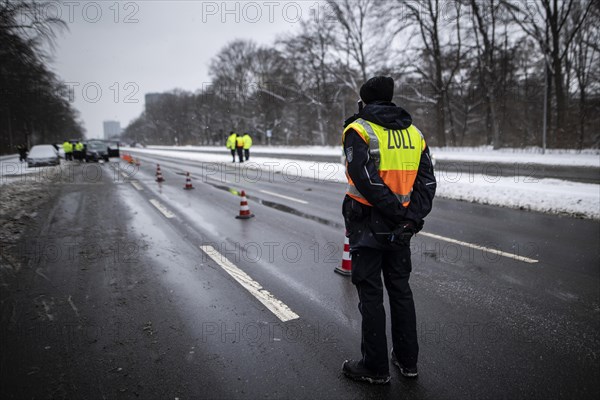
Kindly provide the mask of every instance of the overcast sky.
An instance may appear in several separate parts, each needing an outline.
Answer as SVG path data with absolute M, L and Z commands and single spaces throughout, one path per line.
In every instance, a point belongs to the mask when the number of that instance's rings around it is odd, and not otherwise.
M 236 38 L 250 38 L 261 44 L 272 44 L 277 36 L 299 29 L 300 17 L 307 17 L 320 5 L 318 0 L 304 1 L 118 1 L 76 1 L 56 2 L 40 12 L 50 15 L 60 14 L 70 29 L 59 37 L 52 67 L 73 90 L 74 97 L 72 104 L 80 113 L 89 138 L 103 136 L 102 121 L 107 120 L 118 120 L 123 128 L 143 110 L 145 93 L 166 91 L 176 88 L 192 91 L 201 88 L 209 82 L 208 69 L 210 59 L 225 45 Z

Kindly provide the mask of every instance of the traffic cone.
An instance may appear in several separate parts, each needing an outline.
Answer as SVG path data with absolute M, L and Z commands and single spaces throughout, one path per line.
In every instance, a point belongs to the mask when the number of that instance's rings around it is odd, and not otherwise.
M 238 219 L 248 219 L 254 217 L 255 215 L 250 212 L 247 200 L 245 193 L 245 191 L 241 191 L 240 211 L 238 216 L 235 217 Z
M 344 245 L 342 259 L 341 266 L 335 268 L 334 271 L 342 275 L 346 276 L 350 276 L 352 272 L 352 263 L 350 255 L 349 242 L 348 237 L 344 237 Z
M 160 165 L 158 164 L 157 163 L 156 177 L 156 181 L 159 182 L 163 182 L 164 180 L 162 173 L 160 169 Z
M 195 189 L 194 188 L 192 185 L 192 184 L 189 172 L 187 172 L 186 175 L 186 183 L 184 187 L 185 190 Z

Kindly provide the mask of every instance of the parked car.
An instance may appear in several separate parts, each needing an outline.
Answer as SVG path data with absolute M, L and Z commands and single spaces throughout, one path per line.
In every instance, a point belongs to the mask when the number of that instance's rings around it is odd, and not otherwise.
M 101 159 L 107 162 L 109 161 L 109 157 L 107 145 L 105 143 L 97 141 L 89 141 L 85 143 L 85 158 L 86 162 L 97 162 L 101 160 Z
M 28 167 L 47 166 L 60 165 L 60 159 L 58 153 L 53 145 L 36 145 L 31 148 L 27 157 L 27 163 Z

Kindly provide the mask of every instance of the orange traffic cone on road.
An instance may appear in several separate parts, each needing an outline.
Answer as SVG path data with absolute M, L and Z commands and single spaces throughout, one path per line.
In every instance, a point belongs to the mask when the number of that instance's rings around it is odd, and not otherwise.
M 333 270 L 342 275 L 346 276 L 350 276 L 352 272 L 352 264 L 350 255 L 349 244 L 349 240 L 346 236 L 344 240 L 344 245 L 341 265 Z
M 245 191 L 241 191 L 240 211 L 238 216 L 235 217 L 238 219 L 248 219 L 254 217 L 255 215 L 250 212 L 247 200 L 245 193 Z
M 191 181 L 190 174 L 188 171 L 186 174 L 186 183 L 184 187 L 185 191 L 186 190 L 194 189 L 194 188 Z
M 163 182 L 164 180 L 162 173 L 160 169 L 160 165 L 158 164 L 157 163 L 156 177 L 156 181 L 159 182 Z

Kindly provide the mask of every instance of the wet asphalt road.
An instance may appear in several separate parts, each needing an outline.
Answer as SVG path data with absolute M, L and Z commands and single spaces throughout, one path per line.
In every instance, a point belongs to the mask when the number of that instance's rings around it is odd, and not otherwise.
M 421 350 L 418 381 L 404 380 L 392 366 L 392 384 L 380 388 L 349 381 L 339 374 L 343 359 L 359 357 L 360 323 L 355 290 L 348 278 L 332 273 L 342 257 L 343 231 L 340 208 L 344 185 L 254 171 L 234 165 L 221 166 L 160 158 L 165 182 L 159 185 L 154 180 L 156 160 L 144 155 L 139 170 L 122 163 L 72 167 L 73 174 L 57 186 L 55 200 L 47 204 L 20 247 L 20 271 L 2 275 L 1 398 L 251 398 L 406 398 L 410 399 L 501 398 L 595 398 L 600 392 L 598 355 L 600 348 L 599 254 L 600 230 L 597 222 L 438 199 L 423 233 L 413 240 L 413 273 L 411 281 L 416 303 Z M 210 245 L 299 318 L 283 321 L 248 290 L 222 266 L 199 248 Z M 239 190 L 247 192 L 253 220 L 235 219 L 240 207 Z M 194 190 L 184 191 L 185 171 L 192 173 Z M 515 254 L 531 262 L 514 259 Z

